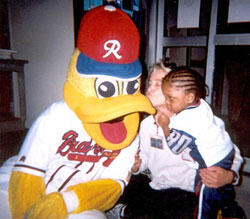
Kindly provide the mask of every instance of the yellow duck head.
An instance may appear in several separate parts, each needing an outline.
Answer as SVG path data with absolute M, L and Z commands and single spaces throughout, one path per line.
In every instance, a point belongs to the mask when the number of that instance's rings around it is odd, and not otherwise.
M 89 11 L 82 18 L 78 34 L 77 47 L 74 52 L 68 67 L 67 78 L 64 87 L 64 99 L 67 104 L 76 114 L 81 121 L 86 131 L 95 142 L 104 148 L 112 150 L 116 150 L 128 147 L 134 139 L 137 133 L 139 125 L 139 112 L 145 112 L 153 115 L 155 111 L 150 102 L 140 91 L 140 79 L 142 68 L 138 59 L 139 55 L 140 35 L 135 25 L 128 15 L 119 9 L 112 6 L 100 6 Z

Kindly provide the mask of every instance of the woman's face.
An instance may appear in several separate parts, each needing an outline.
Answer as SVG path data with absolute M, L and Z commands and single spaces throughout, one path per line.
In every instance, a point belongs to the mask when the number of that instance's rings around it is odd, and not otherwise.
M 165 98 L 162 92 L 161 86 L 163 77 L 168 74 L 170 70 L 169 68 L 169 71 L 164 71 L 166 70 L 158 69 L 160 70 L 156 70 L 151 74 L 148 87 L 146 94 L 149 99 L 154 107 L 156 107 L 160 105 L 165 104 Z

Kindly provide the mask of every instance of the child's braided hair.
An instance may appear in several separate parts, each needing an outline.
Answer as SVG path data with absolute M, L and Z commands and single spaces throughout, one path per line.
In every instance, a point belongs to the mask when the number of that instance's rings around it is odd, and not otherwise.
M 168 82 L 169 83 L 173 86 L 180 88 L 183 88 L 186 92 L 190 92 L 194 93 L 196 98 L 202 98 L 204 99 L 208 94 L 209 89 L 205 82 L 204 78 L 196 71 L 192 69 L 185 67 L 180 67 L 170 72 L 163 78 L 162 85 L 164 87 L 164 83 Z

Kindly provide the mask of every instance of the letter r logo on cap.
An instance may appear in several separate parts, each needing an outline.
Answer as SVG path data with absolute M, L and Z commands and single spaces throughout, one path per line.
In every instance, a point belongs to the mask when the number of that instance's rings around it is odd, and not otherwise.
M 120 49 L 120 45 L 119 41 L 115 40 L 109 40 L 105 42 L 104 46 L 104 50 L 108 51 L 107 52 L 104 56 L 103 54 L 103 58 L 105 58 L 112 54 L 118 59 L 121 59 L 122 57 L 122 56 L 118 54 L 118 52 Z

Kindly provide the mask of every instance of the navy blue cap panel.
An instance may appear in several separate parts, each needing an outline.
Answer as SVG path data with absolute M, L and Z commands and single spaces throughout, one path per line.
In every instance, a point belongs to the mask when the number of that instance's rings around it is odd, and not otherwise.
M 139 76 L 142 72 L 142 67 L 140 62 L 138 59 L 134 62 L 125 64 L 105 63 L 96 61 L 90 58 L 83 53 L 81 53 L 78 57 L 77 63 L 76 67 L 78 72 L 84 76 L 85 75 L 89 77 L 90 76 L 100 75 L 116 77 L 118 78 L 125 79 L 134 78 Z

